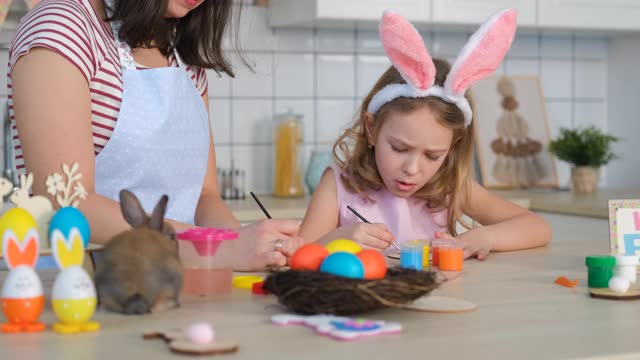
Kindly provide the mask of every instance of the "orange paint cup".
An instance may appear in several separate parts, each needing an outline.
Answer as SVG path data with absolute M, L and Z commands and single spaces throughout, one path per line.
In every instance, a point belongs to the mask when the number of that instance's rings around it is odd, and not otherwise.
M 435 267 L 438 267 L 440 262 L 439 255 L 439 249 L 449 247 L 451 246 L 451 242 L 450 240 L 440 239 L 435 239 L 431 241 L 431 248 L 430 246 L 431 254 L 431 265 Z
M 463 268 L 463 249 L 454 247 L 452 248 L 441 248 L 438 250 L 439 258 L 439 266 L 440 270 L 445 271 L 461 271 Z

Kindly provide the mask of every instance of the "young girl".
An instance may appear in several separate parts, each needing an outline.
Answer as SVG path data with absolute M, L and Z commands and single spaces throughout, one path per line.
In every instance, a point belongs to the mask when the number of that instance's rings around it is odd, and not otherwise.
M 355 124 L 340 137 L 333 148 L 337 164 L 326 170 L 314 194 L 299 234 L 308 241 L 327 242 L 337 238 L 352 239 L 364 247 L 382 250 L 389 249 L 392 244 L 416 239 L 453 238 L 464 247 L 465 258 L 473 256 L 483 260 L 491 251 L 505 251 L 543 246 L 551 240 L 550 227 L 542 218 L 487 191 L 472 179 L 473 124 L 471 106 L 465 90 L 474 83 L 490 74 L 498 67 L 511 44 L 515 33 L 515 10 L 506 10 L 490 18 L 472 37 L 462 51 L 452 68 L 444 61 L 431 59 L 418 32 L 398 14 L 386 12 L 379 27 L 383 46 L 393 65 L 382 76 L 365 99 Z M 458 235 L 454 226 L 463 213 L 483 225 Z M 347 206 L 351 207 L 373 224 L 363 223 Z

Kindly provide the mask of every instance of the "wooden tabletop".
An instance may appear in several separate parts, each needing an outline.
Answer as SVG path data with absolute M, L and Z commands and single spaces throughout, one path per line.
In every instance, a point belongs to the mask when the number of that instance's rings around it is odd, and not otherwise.
M 479 308 L 475 312 L 456 314 L 433 314 L 391 309 L 368 314 L 365 318 L 399 322 L 405 327 L 402 334 L 363 340 L 351 343 L 341 343 L 315 334 L 309 329 L 301 327 L 278 327 L 270 324 L 270 316 L 282 311 L 273 297 L 253 295 L 246 291 L 236 289 L 230 296 L 207 300 L 185 297 L 182 308 L 159 314 L 142 316 L 127 316 L 98 312 L 94 318 L 102 324 L 102 329 L 96 333 L 77 335 L 59 335 L 50 331 L 29 335 L 0 335 L 2 358 L 38 359 L 43 358 L 78 359 L 157 359 L 180 358 L 169 353 L 166 344 L 158 340 L 142 340 L 142 333 L 150 329 L 163 329 L 181 327 L 195 321 L 208 321 L 215 325 L 218 338 L 237 341 L 240 347 L 239 353 L 222 357 L 232 359 L 391 359 L 400 356 L 442 358 L 490 358 L 495 359 L 611 357 L 624 354 L 640 355 L 640 345 L 636 335 L 640 333 L 640 301 L 622 302 L 594 299 L 587 297 L 585 255 L 608 253 L 608 242 L 604 239 L 577 242 L 559 240 L 545 248 L 525 251 L 493 254 L 485 262 L 467 261 L 461 276 L 444 284 L 435 294 L 462 298 L 476 303 Z M 572 290 L 554 284 L 554 279 L 561 276 L 580 280 L 580 285 Z M 50 325 L 54 320 L 54 315 L 47 309 L 41 319 Z M 51 288 L 52 273 L 45 273 L 45 288 Z

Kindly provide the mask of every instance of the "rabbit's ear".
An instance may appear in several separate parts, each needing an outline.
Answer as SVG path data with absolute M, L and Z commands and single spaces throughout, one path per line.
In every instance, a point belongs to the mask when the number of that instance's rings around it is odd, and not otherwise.
M 463 95 L 467 88 L 494 72 L 498 68 L 511 45 L 515 36 L 517 12 L 513 9 L 506 9 L 492 16 L 473 34 L 456 59 L 445 82 L 444 87 L 447 92 L 456 95 Z
M 152 213 L 149 223 L 149 225 L 151 228 L 161 232 L 163 231 L 164 221 L 164 216 L 166 212 L 168 200 L 168 195 L 163 195 L 156 205 Z
M 149 220 L 149 219 L 137 197 L 131 192 L 125 189 L 120 191 L 120 204 L 122 213 L 125 220 L 134 228 L 139 227 L 146 224 Z
M 434 64 L 418 31 L 406 20 L 398 14 L 390 11 L 385 11 L 380 24 L 380 35 L 384 49 L 393 64 L 407 82 L 420 89 L 425 90 L 431 87 L 434 83 L 436 72 Z
M 35 267 L 39 256 L 39 248 L 38 233 L 35 229 L 31 229 L 26 234 L 24 239 L 21 243 L 15 234 L 12 230 L 6 230 L 3 236 L 2 243 L 2 249 L 7 266 L 11 269 L 21 265 L 25 265 L 31 267 Z
M 51 244 L 55 261 L 60 269 L 65 269 L 71 266 L 83 264 L 84 250 L 82 237 L 77 228 L 73 227 L 70 231 L 68 241 L 58 229 L 53 230 L 51 234 Z
M 25 188 L 26 181 L 26 177 L 25 174 L 20 174 L 19 178 L 20 182 L 20 186 L 21 188 Z

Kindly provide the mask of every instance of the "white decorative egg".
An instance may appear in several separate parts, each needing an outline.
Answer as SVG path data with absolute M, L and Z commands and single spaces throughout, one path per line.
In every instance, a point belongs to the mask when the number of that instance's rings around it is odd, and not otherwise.
M 43 288 L 40 280 L 36 273 L 31 267 L 22 265 L 15 268 L 10 271 L 5 280 L 2 289 L 1 297 L 9 299 L 25 299 L 43 296 Z
M 94 285 L 90 277 L 82 267 L 78 266 L 72 266 L 62 271 L 57 277 L 54 283 L 52 291 L 52 299 L 56 300 L 60 299 L 67 300 L 94 298 L 96 297 L 96 293 Z

